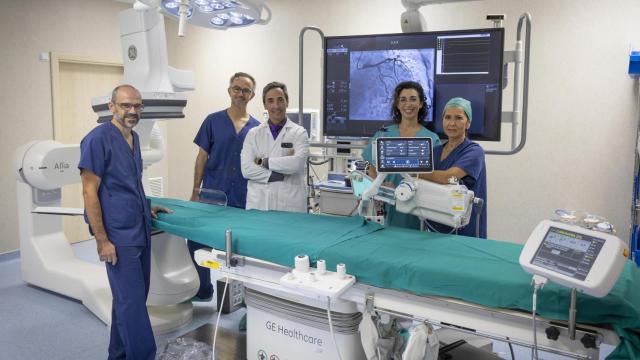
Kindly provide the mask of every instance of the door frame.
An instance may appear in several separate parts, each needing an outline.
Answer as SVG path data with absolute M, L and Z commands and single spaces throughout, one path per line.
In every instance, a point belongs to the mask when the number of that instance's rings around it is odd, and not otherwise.
M 51 93 L 52 111 L 52 116 L 53 140 L 59 140 L 61 136 L 61 127 L 59 123 L 61 116 L 61 109 L 60 100 L 61 96 L 60 91 L 60 67 L 62 63 L 75 64 L 83 64 L 103 66 L 107 66 L 123 68 L 123 64 L 121 60 L 83 55 L 64 53 L 50 52 Z

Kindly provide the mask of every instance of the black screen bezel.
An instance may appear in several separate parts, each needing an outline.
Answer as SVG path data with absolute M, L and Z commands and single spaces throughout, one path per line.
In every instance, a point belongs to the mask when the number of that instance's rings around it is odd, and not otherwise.
M 324 37 L 323 72 L 323 109 L 322 113 L 323 129 L 323 135 L 332 138 L 370 138 L 373 134 L 363 134 L 352 126 L 346 127 L 345 131 L 339 131 L 335 130 L 327 131 L 327 68 L 328 64 L 327 59 L 327 42 L 342 39 L 360 39 L 380 37 L 401 37 L 424 36 L 426 35 L 435 37 L 442 36 L 451 36 L 487 32 L 500 35 L 500 44 L 498 77 L 499 92 L 497 108 L 493 110 L 497 112 L 498 119 L 492 119 L 490 128 L 485 128 L 483 134 L 468 133 L 467 135 L 471 140 L 484 141 L 493 141 L 498 142 L 501 138 L 502 91 L 503 85 L 504 37 L 504 28 L 483 28 L 479 29 L 472 29 L 425 32 L 397 33 L 360 35 L 338 36 L 330 36 Z M 446 135 L 441 131 L 437 131 L 435 122 L 439 120 L 440 116 L 434 114 L 434 120 L 426 125 L 428 129 L 437 133 L 440 138 L 446 139 Z M 380 127 L 391 124 L 391 120 L 384 122 L 380 121 Z M 438 85 L 434 84 L 434 95 Z

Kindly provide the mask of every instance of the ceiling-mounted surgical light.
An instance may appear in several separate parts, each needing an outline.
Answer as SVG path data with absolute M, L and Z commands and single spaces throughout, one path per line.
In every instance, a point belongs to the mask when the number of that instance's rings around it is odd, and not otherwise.
M 267 24 L 271 19 L 271 9 L 266 5 L 264 0 L 137 0 L 149 6 L 160 9 L 160 11 L 166 15 L 179 21 L 179 25 L 178 36 L 184 36 L 184 25 L 188 22 L 194 25 L 225 30 L 228 28 L 248 26 L 255 24 Z M 266 18 L 262 18 L 263 10 L 266 14 Z

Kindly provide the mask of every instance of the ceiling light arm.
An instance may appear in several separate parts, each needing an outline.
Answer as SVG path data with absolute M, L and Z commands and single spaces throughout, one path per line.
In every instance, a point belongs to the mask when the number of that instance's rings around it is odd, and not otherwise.
M 272 17 L 272 13 L 270 8 L 267 6 L 265 6 L 264 9 L 267 13 L 267 16 L 264 20 L 262 17 L 256 21 L 256 24 L 264 25 L 270 22 Z
M 180 37 L 184 37 L 186 33 L 186 25 L 187 21 L 188 13 L 191 7 L 190 0 L 180 0 L 179 3 L 179 10 L 178 35 Z
M 423 32 L 427 31 L 427 21 L 419 10 L 422 6 L 434 4 L 440 4 L 454 2 L 475 1 L 479 0 L 401 0 L 402 5 L 405 7 L 406 11 L 401 14 L 401 27 L 403 32 Z
M 401 0 L 402 3 L 405 8 L 410 9 L 417 9 L 425 5 L 434 4 L 438 4 L 445 3 L 454 2 L 475 1 L 473 0 Z

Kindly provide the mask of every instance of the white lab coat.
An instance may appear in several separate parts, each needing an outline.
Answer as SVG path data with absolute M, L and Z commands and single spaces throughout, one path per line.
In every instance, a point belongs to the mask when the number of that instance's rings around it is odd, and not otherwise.
M 248 180 L 246 209 L 273 210 L 296 212 L 307 212 L 307 188 L 305 176 L 305 167 L 309 152 L 309 145 L 307 132 L 303 127 L 288 119 L 283 128 L 274 141 L 267 121 L 251 129 L 246 136 L 241 154 L 241 168 L 243 176 Z M 284 175 L 284 181 L 267 182 L 273 170 Z M 255 159 L 268 157 L 269 170 L 255 163 Z M 291 143 L 293 148 L 283 148 L 282 143 Z

